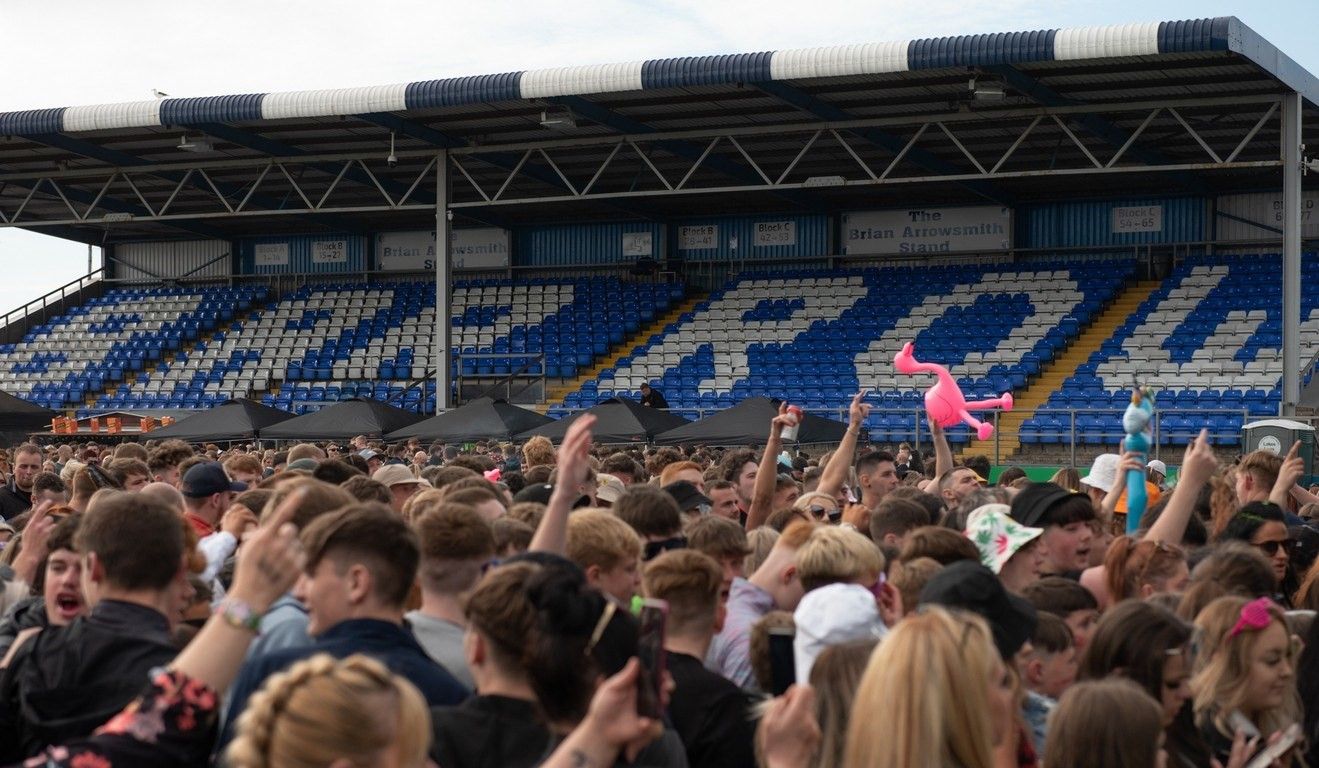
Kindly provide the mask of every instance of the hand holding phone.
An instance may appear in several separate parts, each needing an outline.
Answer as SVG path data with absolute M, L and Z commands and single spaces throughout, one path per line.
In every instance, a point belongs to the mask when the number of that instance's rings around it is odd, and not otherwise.
M 637 705 L 637 715 L 658 719 L 663 715 L 662 696 L 666 666 L 666 655 L 664 647 L 666 621 L 669 607 L 667 601 L 647 598 L 640 600 L 638 654 L 642 667 L 642 673 L 638 676 Z
M 1299 724 L 1293 724 L 1281 732 L 1277 740 L 1266 746 L 1252 758 L 1245 768 L 1270 768 L 1274 762 L 1293 748 L 1299 739 L 1301 732 Z

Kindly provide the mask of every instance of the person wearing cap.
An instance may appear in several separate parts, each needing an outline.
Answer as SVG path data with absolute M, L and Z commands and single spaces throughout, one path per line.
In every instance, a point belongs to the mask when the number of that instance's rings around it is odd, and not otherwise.
M 663 486 L 662 490 L 673 497 L 684 517 L 685 521 L 689 522 L 709 513 L 712 507 L 712 501 L 691 483 L 685 480 L 680 480 Z
M 380 469 L 384 462 L 383 457 L 377 452 L 369 448 L 361 449 L 357 454 L 367 463 L 368 469 L 368 474 L 373 475 Z
M 1157 459 L 1152 459 L 1147 464 L 1147 480 L 1157 486 L 1161 492 L 1166 492 L 1168 489 L 1166 482 L 1168 471 L 1165 463 Z
M 598 507 L 608 508 L 625 492 L 626 486 L 620 479 L 612 475 L 601 473 L 596 476 L 596 503 Z
M 1126 487 L 1126 477 L 1125 472 L 1127 468 L 1141 469 L 1135 454 L 1120 455 L 1115 453 L 1105 453 L 1096 457 L 1087 476 L 1080 481 L 1097 508 L 1124 515 L 1127 510 Z M 1146 480 L 1147 508 L 1157 503 L 1162 496 L 1159 487 Z
M 248 488 L 245 483 L 231 481 L 219 462 L 204 462 L 189 469 L 182 479 L 180 488 L 185 500 L 185 517 L 199 537 L 203 539 L 217 532 L 217 527 L 223 514 L 228 510 L 235 496 Z
M 1011 517 L 1011 508 L 1004 504 L 987 504 L 972 511 L 967 520 L 966 535 L 977 547 L 982 564 L 996 574 L 1010 592 L 1019 594 L 1026 586 L 1038 579 L 1043 560 L 1041 541 L 1044 529 L 1022 525 Z
M 1095 536 L 1091 523 L 1096 519 L 1095 507 L 1087 494 L 1070 492 L 1053 483 L 1032 484 L 1019 492 L 1011 503 L 1011 517 L 1020 525 L 1043 529 L 1040 545 L 1043 549 L 1043 560 L 1040 575 L 1066 575 L 1075 578 L 1089 566 L 1089 554 Z
M 920 605 L 935 604 L 979 614 L 988 622 L 997 648 L 1005 663 L 1012 663 L 1017 655 L 1028 643 L 1038 621 L 1036 609 L 1025 599 L 1009 592 L 996 575 L 982 564 L 970 561 L 959 561 L 943 568 L 931 578 L 921 592 L 919 600 Z
M 425 488 L 431 487 L 429 482 L 424 479 L 414 476 L 408 467 L 398 464 L 390 464 L 378 468 L 372 475 L 372 479 L 383 484 L 391 491 L 391 506 L 397 513 L 402 514 L 403 505 L 415 494 Z
M 834 583 L 809 591 L 802 599 L 793 615 L 796 630 L 793 643 L 796 680 L 798 684 L 808 684 L 815 660 L 829 647 L 864 640 L 880 640 L 887 634 L 888 628 L 880 612 L 874 593 L 862 585 L 846 583 Z

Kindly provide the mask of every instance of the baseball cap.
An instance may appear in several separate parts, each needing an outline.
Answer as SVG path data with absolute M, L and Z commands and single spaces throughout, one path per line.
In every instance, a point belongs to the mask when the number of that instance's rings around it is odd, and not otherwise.
M 1081 479 L 1080 483 L 1096 488 L 1105 492 L 1111 490 L 1116 478 L 1121 457 L 1115 453 L 1105 453 L 1098 456 L 1094 459 L 1088 475 Z
M 626 491 L 626 488 L 620 479 L 615 476 L 608 474 L 602 473 L 597 475 L 597 485 L 596 496 L 598 500 L 613 503 Z
M 368 461 L 381 455 L 379 453 L 368 448 L 358 452 L 358 456 Z
M 544 504 L 548 504 L 553 491 L 553 485 L 546 483 L 528 484 L 514 496 L 513 503 L 530 502 Z
M 1036 609 L 1024 599 L 1008 592 L 995 574 L 978 562 L 962 560 L 945 567 L 934 575 L 920 593 L 919 604 L 935 604 L 977 613 L 988 622 L 997 648 L 1004 661 L 1010 660 L 1032 635 L 1038 622 Z
M 298 470 L 315 471 L 320 464 L 317 460 L 310 458 L 304 458 L 293 461 L 285 466 L 285 470 Z
M 703 504 L 708 506 L 712 505 L 712 501 L 697 489 L 695 485 L 688 481 L 679 480 L 662 487 L 662 489 L 675 499 L 681 511 L 686 512 L 696 508 Z
M 396 485 L 415 484 L 431 486 L 427 480 L 414 476 L 406 466 L 399 464 L 389 464 L 380 468 L 372 475 L 372 479 L 389 487 Z
M 967 518 L 965 534 L 979 550 L 981 562 L 997 575 L 1004 565 L 1019 551 L 1029 543 L 1044 533 L 1043 529 L 1022 525 L 1011 517 L 1011 508 L 1004 504 L 987 504 L 973 510 Z
M 1148 461 L 1147 468 L 1165 477 L 1167 476 L 1167 467 L 1165 463 L 1156 459 Z
M 217 462 L 206 462 L 195 465 L 186 472 L 181 485 L 181 492 L 185 497 L 200 498 L 218 493 L 231 492 L 237 493 L 247 490 L 247 484 L 240 482 L 230 481 L 221 464 Z
M 795 669 L 798 683 L 807 683 L 815 659 L 829 647 L 854 641 L 882 639 L 889 631 L 878 611 L 875 594 L 864 586 L 848 583 L 835 583 L 809 591 L 801 600 L 793 615 L 796 628 L 794 643 Z
M 1012 518 L 1023 526 L 1038 526 L 1047 513 L 1058 504 L 1073 497 L 1088 498 L 1085 494 L 1072 492 L 1054 483 L 1039 483 L 1030 485 L 1023 489 L 1014 497 L 1010 509 Z

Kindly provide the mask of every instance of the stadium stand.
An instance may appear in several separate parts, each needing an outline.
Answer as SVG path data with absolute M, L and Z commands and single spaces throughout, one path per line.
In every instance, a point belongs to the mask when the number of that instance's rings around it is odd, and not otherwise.
M 31 328 L 19 343 L 0 346 L 0 389 L 53 409 L 82 404 L 84 397 L 116 383 L 127 389 L 130 378 L 141 379 L 147 367 L 176 354 L 186 358 L 190 344 L 265 298 L 266 287 L 249 288 L 209 288 L 203 289 L 155 288 L 114 289 L 46 323 Z
M 979 266 L 900 267 L 828 272 L 786 272 L 744 276 L 728 284 L 630 352 L 549 411 L 554 416 L 618 395 L 636 397 L 643 381 L 660 387 L 673 408 L 691 418 L 753 396 L 787 397 L 809 410 L 835 410 L 863 385 L 877 393 L 880 404 L 869 424 L 872 437 L 900 439 L 913 434 L 926 380 L 899 375 L 892 368 L 892 357 L 905 342 L 914 339 L 920 358 L 950 366 L 966 392 L 985 397 L 1022 386 L 1073 339 L 1099 309 L 1115 295 L 1132 270 L 1130 261 L 1083 264 L 1045 263 L 1022 266 Z M 969 433 L 961 427 L 950 431 L 950 441 L 965 442 Z
M 435 318 L 434 282 L 308 285 L 172 357 L 164 356 L 162 364 L 96 401 L 96 408 L 196 408 L 261 393 L 264 404 L 301 413 L 356 396 L 387 400 L 410 410 L 433 410 L 434 386 L 407 388 L 431 369 Z M 464 376 L 501 377 L 526 366 L 528 375 L 539 375 L 542 354 L 547 378 L 569 378 L 685 295 L 681 283 L 625 283 L 613 277 L 562 281 L 486 281 L 459 283 L 452 292 L 452 322 L 461 354 L 486 356 L 461 358 Z M 116 318 L 128 310 L 114 309 Z
M 1123 436 L 1120 413 L 1128 401 L 1133 373 L 1159 390 L 1159 437 L 1164 444 L 1183 444 L 1206 425 L 1215 444 L 1238 444 L 1243 420 L 1276 415 L 1280 397 L 1281 267 L 1279 254 L 1253 254 L 1241 256 L 1199 257 L 1180 264 L 1142 306 L 1049 398 L 1044 410 L 1022 424 L 1022 443 L 1057 443 L 1070 441 L 1070 409 L 1076 409 L 1078 440 L 1089 444 L 1114 443 Z M 1311 359 L 1319 349 L 1319 293 L 1302 292 L 1301 359 Z M 1308 252 L 1303 261 L 1303 283 L 1319 279 L 1319 258 Z

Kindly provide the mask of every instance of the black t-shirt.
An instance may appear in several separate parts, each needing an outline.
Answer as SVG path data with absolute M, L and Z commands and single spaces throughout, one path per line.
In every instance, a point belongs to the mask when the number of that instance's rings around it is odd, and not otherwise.
M 752 719 L 752 703 L 747 694 L 727 679 L 706 669 L 702 661 L 688 654 L 668 653 L 668 667 L 676 686 L 668 710 L 673 725 L 684 743 L 690 768 L 752 768 L 756 765 L 753 746 L 755 723 Z
M 31 506 L 31 494 L 17 488 L 12 480 L 9 484 L 0 487 L 0 519 L 9 520 L 28 510 Z

